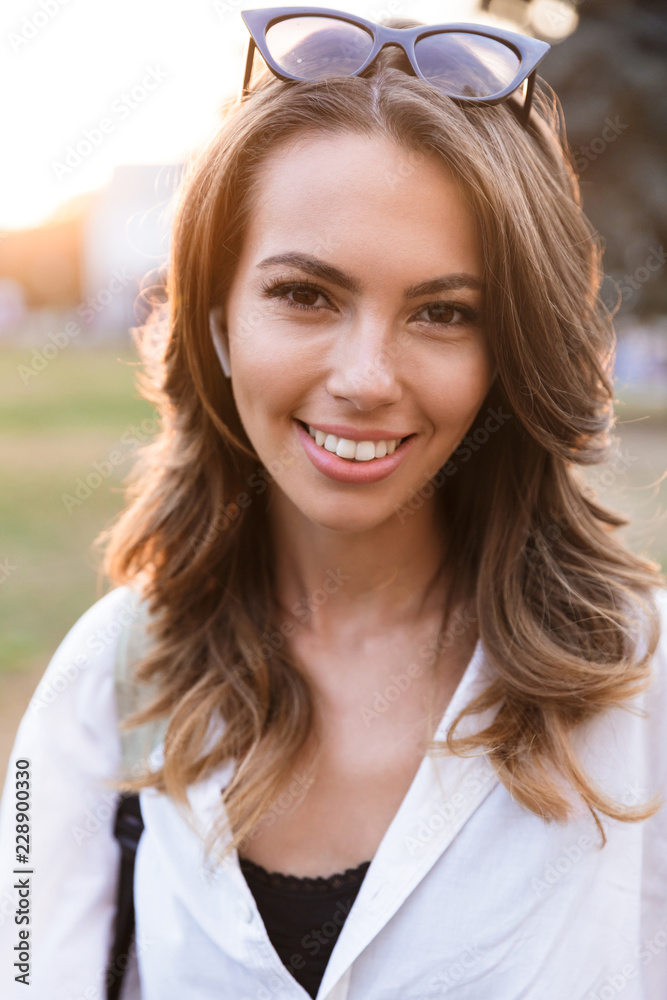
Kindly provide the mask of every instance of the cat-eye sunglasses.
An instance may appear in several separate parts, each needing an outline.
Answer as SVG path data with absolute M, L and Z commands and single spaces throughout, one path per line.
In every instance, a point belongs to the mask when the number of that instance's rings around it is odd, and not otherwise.
M 357 15 L 331 9 L 311 7 L 283 7 L 243 10 L 241 15 L 250 33 L 243 82 L 239 92 L 239 103 L 249 92 L 255 46 L 271 71 L 281 80 L 305 81 L 336 75 L 355 76 L 363 74 L 386 45 L 397 45 L 404 51 L 415 75 L 451 98 L 464 103 L 494 105 L 508 98 L 522 85 L 524 101 L 518 116 L 523 123 L 528 121 L 537 67 L 551 47 L 548 43 L 525 35 L 476 23 L 449 23 L 398 28 L 377 24 Z

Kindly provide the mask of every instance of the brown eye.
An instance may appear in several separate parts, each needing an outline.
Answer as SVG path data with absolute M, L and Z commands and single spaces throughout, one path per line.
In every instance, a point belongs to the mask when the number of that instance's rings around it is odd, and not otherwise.
M 304 287 L 297 288 L 293 288 L 291 293 L 294 298 L 294 301 L 298 304 L 308 306 L 313 306 L 319 297 L 319 292 L 315 290 Z
M 454 315 L 458 310 L 452 304 L 444 303 L 433 303 L 427 307 L 430 314 L 430 320 L 437 323 L 448 323 L 452 322 Z
M 435 301 L 424 306 L 420 311 L 420 318 L 425 322 L 435 327 L 452 328 L 477 323 L 481 320 L 479 311 L 460 303 L 440 301 Z
M 310 281 L 288 281 L 284 279 L 262 284 L 262 291 L 264 295 L 295 311 L 300 311 L 305 315 L 316 317 L 328 311 L 335 311 L 335 307 L 330 298 L 322 288 Z

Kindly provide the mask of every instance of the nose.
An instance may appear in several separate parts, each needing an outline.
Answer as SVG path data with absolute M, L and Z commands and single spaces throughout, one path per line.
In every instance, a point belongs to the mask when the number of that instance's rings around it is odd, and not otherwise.
M 394 335 L 393 324 L 387 319 L 382 319 L 375 316 L 367 316 L 349 325 L 346 332 L 339 331 L 339 336 L 329 355 L 329 369 L 326 385 L 327 391 L 335 398 L 349 400 L 359 411 L 372 410 L 379 406 L 398 402 L 401 397 L 401 384 L 399 379 L 401 347 Z

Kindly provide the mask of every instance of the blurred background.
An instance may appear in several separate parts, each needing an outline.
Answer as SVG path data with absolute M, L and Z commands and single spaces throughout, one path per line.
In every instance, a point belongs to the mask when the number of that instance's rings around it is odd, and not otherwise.
M 221 103 L 238 91 L 248 34 L 238 12 L 247 5 L 238 0 L 116 0 L 114 4 L 76 0 L 4 0 L 0 20 L 3 155 L 0 159 L 0 462 L 0 765 L 4 772 L 18 722 L 50 657 L 76 619 L 105 592 L 93 539 L 123 505 L 122 487 L 137 448 L 157 430 L 156 414 L 134 388 L 137 358 L 129 331 L 146 317 L 136 300 L 142 280 L 162 266 L 168 253 L 171 201 L 185 163 L 219 125 Z M 667 447 L 667 156 L 667 6 L 654 0 L 378 0 L 373 3 L 346 0 L 341 8 L 376 20 L 385 15 L 412 17 L 429 24 L 450 21 L 486 22 L 546 39 L 553 47 L 538 71 L 560 96 L 587 213 L 604 239 L 605 300 L 620 305 L 616 323 L 619 340 L 616 375 L 619 451 L 614 461 L 586 473 L 602 500 L 633 519 L 623 533 L 630 546 L 667 566 L 667 527 L 662 511 Z

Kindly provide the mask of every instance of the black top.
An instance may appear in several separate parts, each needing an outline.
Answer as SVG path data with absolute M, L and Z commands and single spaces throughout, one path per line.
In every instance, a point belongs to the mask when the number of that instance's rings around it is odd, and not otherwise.
M 328 961 L 341 929 L 352 906 L 371 862 L 366 860 L 358 866 L 327 877 L 302 877 L 269 871 L 248 859 L 239 856 L 239 862 L 247 883 L 255 899 L 270 940 L 286 968 L 311 996 L 315 998 Z

